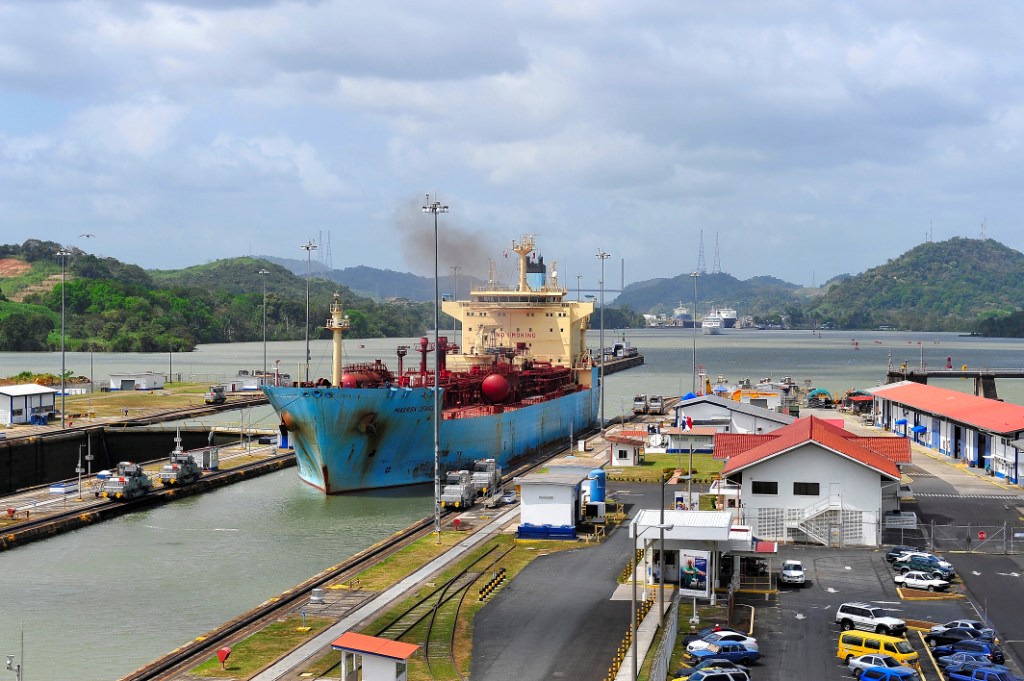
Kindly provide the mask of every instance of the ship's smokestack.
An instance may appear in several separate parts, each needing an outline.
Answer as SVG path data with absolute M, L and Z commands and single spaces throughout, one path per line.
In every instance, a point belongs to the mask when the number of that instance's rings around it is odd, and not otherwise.
M 437 345 L 437 370 L 439 376 L 446 371 L 446 353 L 448 349 L 448 339 L 445 335 L 438 338 Z

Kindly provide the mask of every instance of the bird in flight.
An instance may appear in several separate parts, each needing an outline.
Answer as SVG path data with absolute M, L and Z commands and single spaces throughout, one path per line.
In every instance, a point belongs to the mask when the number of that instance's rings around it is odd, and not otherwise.
M 94 238 L 95 236 L 94 234 L 90 233 L 82 233 L 84 234 L 80 234 L 80 238 Z

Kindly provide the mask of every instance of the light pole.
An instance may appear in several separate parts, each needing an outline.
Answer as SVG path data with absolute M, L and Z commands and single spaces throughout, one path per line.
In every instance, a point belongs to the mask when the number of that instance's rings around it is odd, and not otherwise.
M 636 562 L 636 542 L 646 530 L 654 528 L 664 531 L 674 529 L 674 524 L 661 523 L 643 526 L 634 522 L 634 534 L 630 559 L 634 566 L 632 578 L 631 617 L 631 681 L 635 681 L 638 675 L 637 654 L 637 631 L 638 627 L 637 616 L 636 575 L 636 570 L 639 566 Z M 663 554 L 664 545 L 662 544 L 661 550 Z
M 266 334 L 267 306 L 266 275 L 270 273 L 266 268 L 261 268 L 258 273 L 261 276 L 263 284 L 263 362 L 263 370 L 260 385 L 265 385 L 267 376 L 267 332 Z
M 15 655 L 7 655 L 6 665 L 6 669 L 15 672 L 17 681 L 22 681 L 22 665 L 20 664 L 15 665 L 14 663 Z
M 609 253 L 603 251 L 599 248 L 596 256 L 601 262 L 600 299 L 601 310 L 600 311 L 600 369 L 599 373 L 600 393 L 600 422 L 601 436 L 604 437 L 605 417 L 605 358 L 604 335 L 604 293 L 605 261 L 610 257 Z
M 580 288 L 581 284 L 582 274 L 578 274 L 574 276 L 577 278 L 577 302 L 580 302 L 581 298 L 580 294 L 582 289 Z
M 441 544 L 440 501 L 439 427 L 440 423 L 440 413 L 438 365 L 435 354 L 433 409 L 434 463 L 434 503 L 435 531 L 437 538 L 437 543 Z M 422 208 L 423 213 L 433 213 L 434 233 L 434 346 L 437 352 L 439 337 L 439 286 L 438 263 L 438 213 L 448 213 L 449 207 L 437 201 L 430 202 L 430 194 L 426 194 L 426 203 Z
M 452 300 L 457 302 L 458 298 L 458 272 L 463 268 L 460 266 L 450 266 L 449 269 L 451 269 L 453 273 L 454 277 L 454 291 Z M 454 335 L 457 330 L 457 319 L 453 318 L 453 342 L 454 340 Z
M 696 394 L 697 365 L 696 360 L 697 316 L 697 279 L 701 274 L 697 271 L 693 271 L 689 274 L 693 280 L 694 288 L 694 304 L 692 317 L 693 323 L 693 329 L 692 340 L 693 344 L 692 365 L 692 383 L 691 392 Z
M 305 341 L 304 382 L 308 384 L 309 380 L 309 367 L 310 359 L 309 336 L 309 285 L 311 266 L 311 251 L 317 249 L 317 245 L 310 240 L 299 248 L 307 250 L 306 300 Z
M 66 259 L 71 253 L 63 247 L 56 253 L 61 259 L 61 424 L 62 430 L 65 426 L 65 407 L 66 385 L 65 346 L 65 301 L 66 279 Z

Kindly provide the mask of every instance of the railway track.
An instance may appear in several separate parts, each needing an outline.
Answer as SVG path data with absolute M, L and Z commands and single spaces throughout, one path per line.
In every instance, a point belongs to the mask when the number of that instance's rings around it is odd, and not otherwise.
M 264 603 L 153 662 L 123 677 L 120 681 L 169 681 L 181 673 L 212 657 L 217 649 L 243 639 L 308 600 L 311 590 L 348 580 L 364 570 L 380 562 L 419 539 L 432 533 L 434 528 L 432 515 L 419 521 L 402 532 L 359 553 L 347 560 L 314 576 L 285 593 Z M 503 484 L 544 464 L 565 448 L 563 442 L 545 448 L 535 457 L 502 477 Z M 596 428 L 578 436 L 587 437 L 597 432 Z M 455 656 L 448 641 L 449 657 Z M 464 598 L 468 586 L 460 589 Z

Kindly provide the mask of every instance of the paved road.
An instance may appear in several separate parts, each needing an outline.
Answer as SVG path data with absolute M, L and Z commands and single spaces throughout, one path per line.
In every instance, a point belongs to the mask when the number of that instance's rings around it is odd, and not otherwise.
M 611 600 L 619 575 L 627 563 L 630 543 L 626 524 L 612 531 L 606 541 L 597 546 L 553 553 L 534 560 L 475 617 L 471 677 L 475 681 L 524 681 L 530 679 L 602 679 L 607 672 L 617 648 L 630 625 L 630 601 Z M 620 497 L 631 516 L 638 507 L 656 507 L 659 488 L 651 485 L 623 485 L 609 483 L 609 492 L 624 492 Z

